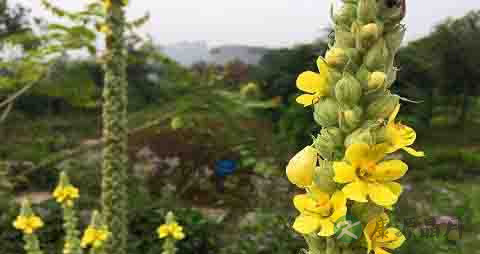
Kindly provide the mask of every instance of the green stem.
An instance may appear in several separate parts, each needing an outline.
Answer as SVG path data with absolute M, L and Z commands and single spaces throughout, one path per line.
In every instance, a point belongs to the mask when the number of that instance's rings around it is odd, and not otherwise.
M 107 10 L 106 24 L 110 30 L 106 35 L 106 45 L 107 49 L 104 66 L 105 74 L 105 86 L 103 92 L 104 103 L 103 106 L 103 137 L 105 144 L 103 151 L 102 180 L 102 198 L 103 214 L 108 228 L 111 233 L 111 236 L 105 246 L 105 252 L 111 254 L 126 254 L 128 229 L 127 226 L 127 192 L 126 181 L 128 157 L 127 150 L 128 129 L 127 128 L 127 94 L 125 42 L 124 34 L 125 24 L 125 19 L 121 1 L 119 0 L 111 0 L 111 5 Z

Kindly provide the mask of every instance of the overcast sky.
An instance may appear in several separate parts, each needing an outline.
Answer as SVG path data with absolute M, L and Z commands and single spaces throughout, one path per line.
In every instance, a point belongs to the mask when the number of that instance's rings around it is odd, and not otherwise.
M 183 41 L 193 41 L 202 40 L 213 46 L 224 44 L 243 44 L 257 46 L 279 47 L 288 46 L 303 42 L 309 42 L 323 35 L 321 30 L 329 26 L 329 10 L 330 0 L 131 0 L 128 9 L 128 16 L 132 18 L 141 16 L 148 11 L 151 15 L 151 19 L 140 31 L 152 35 L 156 42 L 163 44 L 170 44 Z M 480 9 L 480 0 L 407 0 L 407 15 L 405 21 L 408 27 L 407 34 L 407 40 L 416 39 L 430 32 L 435 25 L 448 17 L 459 17 L 474 9 Z M 38 0 L 10 0 L 10 2 L 19 3 L 31 8 L 34 15 L 39 16 L 48 15 L 41 8 Z M 68 9 L 77 9 L 89 0 L 49 0 L 53 3 Z

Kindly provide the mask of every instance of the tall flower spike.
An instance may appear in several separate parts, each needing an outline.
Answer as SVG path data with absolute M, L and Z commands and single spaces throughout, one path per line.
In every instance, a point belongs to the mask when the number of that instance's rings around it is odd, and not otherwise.
M 416 156 L 423 156 L 422 152 L 415 151 L 410 146 L 415 142 L 416 132 L 411 128 L 394 121 L 399 109 L 399 96 L 391 93 L 389 89 L 396 79 L 397 69 L 394 65 L 394 57 L 400 46 L 405 33 L 404 26 L 399 23 L 405 14 L 405 1 L 375 0 L 343 0 L 343 7 L 331 15 L 334 21 L 335 41 L 330 45 L 324 60 L 321 56 L 317 62 L 321 73 L 307 72 L 302 73 L 297 80 L 297 87 L 307 93 L 297 98 L 297 102 L 306 106 L 314 105 L 314 120 L 322 129 L 320 134 L 314 140 L 312 147 L 305 148 L 292 158 L 287 167 L 287 176 L 290 181 L 308 193 L 293 197 L 294 205 L 300 213 L 293 225 L 294 230 L 304 235 L 308 245 L 310 254 L 365 253 L 365 249 L 357 251 L 360 246 L 367 247 L 367 253 L 385 254 L 401 245 L 405 239 L 397 229 L 387 228 L 385 223 L 379 223 L 390 236 L 384 239 L 372 230 L 371 218 L 382 218 L 386 221 L 388 217 L 382 214 L 386 209 L 392 209 L 402 192 L 402 186 L 397 181 L 408 171 L 408 166 L 400 160 L 389 159 L 388 154 L 402 149 Z M 331 237 L 335 232 L 333 225 L 345 214 L 358 218 L 364 229 L 364 236 L 359 243 L 340 243 L 339 235 Z

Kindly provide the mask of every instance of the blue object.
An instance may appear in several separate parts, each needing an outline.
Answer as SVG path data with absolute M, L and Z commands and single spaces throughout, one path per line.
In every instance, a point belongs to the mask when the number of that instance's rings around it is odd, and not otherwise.
M 215 173 L 217 176 L 224 177 L 233 174 L 234 172 L 237 168 L 236 161 L 232 160 L 218 160 L 215 164 Z

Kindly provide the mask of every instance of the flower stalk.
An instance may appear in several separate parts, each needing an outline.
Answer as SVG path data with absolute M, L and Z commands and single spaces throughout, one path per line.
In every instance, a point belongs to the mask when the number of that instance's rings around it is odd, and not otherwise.
M 164 240 L 162 247 L 163 251 L 162 254 L 175 254 L 177 251 L 176 242 L 185 238 L 185 234 L 183 230 L 183 227 L 179 225 L 173 213 L 170 210 L 165 217 L 165 224 L 160 225 L 157 229 L 157 233 L 159 238 Z
M 44 226 L 44 224 L 40 217 L 37 216 L 33 211 L 30 203 L 28 199 L 25 199 L 22 203 L 21 211 L 19 215 L 13 223 L 13 226 L 17 229 L 23 231 L 23 237 L 25 244 L 24 249 L 27 254 L 44 254 L 40 247 L 38 236 L 36 234 L 37 230 Z
M 102 210 L 105 221 L 112 234 L 106 244 L 105 249 L 106 253 L 125 254 L 127 247 L 128 228 L 127 213 L 127 189 L 126 184 L 128 162 L 127 145 L 127 105 L 126 52 L 124 33 L 126 25 L 124 10 L 125 5 L 129 1 L 121 0 L 103 0 L 104 6 L 106 13 L 105 33 L 106 51 L 103 60 L 103 65 L 105 73 L 105 78 L 103 94 L 103 139 L 105 143 L 103 151 L 102 180 Z
M 305 194 L 296 195 L 292 200 L 299 214 L 293 225 L 293 229 L 305 236 L 310 254 L 367 253 L 385 254 L 401 246 L 406 239 L 399 230 L 389 226 L 388 213 L 392 210 L 403 190 L 402 185 L 397 181 L 408 171 L 408 166 L 401 160 L 391 159 L 389 154 L 400 151 L 405 151 L 413 156 L 422 157 L 424 153 L 411 148 L 417 136 L 413 129 L 395 121 L 400 108 L 400 97 L 390 92 L 389 88 L 395 80 L 397 71 L 393 61 L 405 33 L 404 26 L 400 23 L 405 13 L 405 1 L 398 1 L 394 4 L 385 0 L 343 0 L 344 4 L 332 17 L 335 24 L 335 42 L 331 45 L 324 58 L 319 56 L 317 63 L 319 72 L 306 71 L 298 76 L 297 83 L 299 90 L 307 93 L 298 97 L 296 101 L 306 107 L 313 106 L 315 122 L 323 128 L 311 145 L 306 147 L 291 159 L 286 169 L 287 177 L 292 183 L 305 190 Z M 351 235 L 344 236 L 345 228 Z

